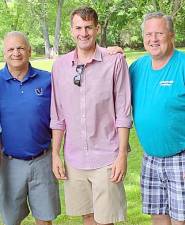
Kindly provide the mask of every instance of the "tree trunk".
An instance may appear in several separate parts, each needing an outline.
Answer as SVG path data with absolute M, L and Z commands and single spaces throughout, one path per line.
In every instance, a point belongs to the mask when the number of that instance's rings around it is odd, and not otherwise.
M 5 7 L 8 8 L 8 5 L 6 0 L 4 0 Z
M 109 19 L 109 18 L 108 16 L 105 20 L 105 21 L 101 29 L 100 45 L 100 46 L 105 47 L 106 47 L 107 39 L 107 30 Z
M 174 19 L 180 9 L 182 8 L 184 0 L 173 0 L 172 3 L 172 7 L 171 11 L 172 13 L 171 14 Z
M 51 53 L 52 53 L 51 48 L 51 46 L 49 38 L 48 26 L 46 20 L 46 18 L 44 17 L 42 17 L 40 18 L 41 22 L 41 27 L 44 39 L 45 49 L 45 56 L 48 58 L 52 58 Z
M 57 56 L 59 52 L 59 46 L 60 36 L 61 24 L 62 8 L 64 1 L 65 0 L 58 0 L 58 5 L 57 14 L 56 21 L 55 32 L 55 36 L 54 43 L 53 52 L 54 56 Z
M 154 7 L 155 11 L 160 11 L 160 7 L 158 1 L 156 0 L 152 0 L 152 3 Z

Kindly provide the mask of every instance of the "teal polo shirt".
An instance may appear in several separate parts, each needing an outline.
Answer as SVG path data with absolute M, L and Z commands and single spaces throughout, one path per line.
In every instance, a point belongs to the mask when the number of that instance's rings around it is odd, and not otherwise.
M 152 70 L 152 59 L 148 54 L 136 61 L 130 66 L 130 70 L 132 89 L 132 96 L 133 116 L 136 129 L 140 142 L 145 152 L 151 156 L 162 157 L 167 157 L 172 156 L 184 150 L 185 150 L 185 54 L 179 51 L 175 50 L 168 63 L 162 68 L 158 70 Z
M 49 127 L 50 119 L 50 109 L 51 87 L 51 77 L 49 72 L 33 68 L 30 64 L 28 72 L 22 82 L 12 77 L 8 70 L 6 65 L 0 72 L 0 122 L 2 129 L 2 140 L 4 148 L 4 152 L 9 155 L 22 159 L 26 159 L 39 154 L 45 149 L 48 149 L 51 141 L 51 131 Z

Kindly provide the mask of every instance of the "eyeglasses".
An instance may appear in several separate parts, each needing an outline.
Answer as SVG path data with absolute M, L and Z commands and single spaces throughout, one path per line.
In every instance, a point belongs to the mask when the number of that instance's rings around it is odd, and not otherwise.
M 83 73 L 85 66 L 84 64 L 80 64 L 82 65 L 77 65 L 76 69 L 76 73 L 78 73 L 74 76 L 74 80 L 73 80 L 75 85 L 80 86 L 81 86 L 81 76 Z

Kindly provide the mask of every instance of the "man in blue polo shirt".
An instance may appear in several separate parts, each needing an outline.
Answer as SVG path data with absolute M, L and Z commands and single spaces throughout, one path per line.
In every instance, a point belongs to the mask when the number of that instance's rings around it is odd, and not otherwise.
M 185 225 L 185 54 L 174 49 L 174 31 L 172 18 L 161 13 L 150 13 L 145 16 L 142 28 L 143 28 L 144 47 L 150 53 L 142 57 L 133 63 L 130 68 L 132 88 L 132 95 L 133 115 L 134 121 L 138 136 L 145 153 L 144 155 L 143 162 L 141 182 L 143 203 L 143 212 L 151 215 L 153 225 Z
M 2 129 L 2 140 L 4 149 L 2 161 L 0 167 L 0 188 L 1 192 L 0 201 L 0 211 L 5 224 L 8 225 L 19 225 L 24 218 L 28 215 L 30 210 L 35 218 L 37 225 L 51 225 L 53 220 L 60 212 L 60 205 L 58 188 L 58 184 L 52 173 L 50 143 L 51 145 L 51 132 L 49 128 L 50 116 L 50 98 L 51 86 L 50 73 L 45 71 L 36 69 L 31 66 L 29 62 L 29 58 L 31 54 L 31 47 L 25 35 L 20 32 L 10 32 L 5 36 L 3 49 L 6 65 L 0 72 L 0 122 Z

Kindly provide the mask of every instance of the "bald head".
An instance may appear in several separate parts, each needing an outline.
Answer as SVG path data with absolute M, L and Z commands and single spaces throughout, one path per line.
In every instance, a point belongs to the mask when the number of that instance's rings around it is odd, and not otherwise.
M 31 55 L 31 47 L 29 42 L 27 38 L 24 33 L 16 31 L 12 31 L 12 32 L 7 33 L 4 38 L 3 47 L 4 59 L 7 65 L 9 70 L 12 74 L 16 71 L 22 71 L 22 73 L 25 73 L 25 71 L 27 72 L 29 64 L 29 59 Z
M 6 42 L 8 39 L 16 37 L 21 39 L 25 44 L 28 48 L 31 48 L 31 46 L 27 37 L 23 32 L 17 31 L 13 31 L 6 33 L 6 35 L 4 37 L 3 46 L 3 50 L 6 44 Z

